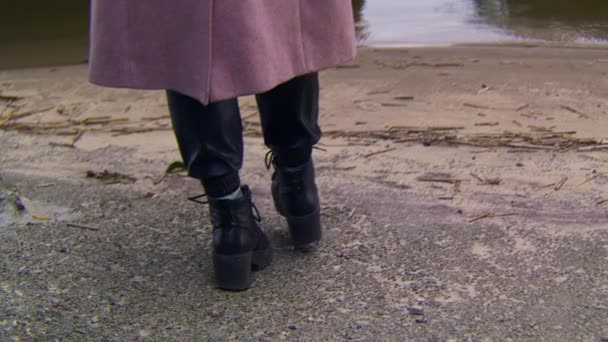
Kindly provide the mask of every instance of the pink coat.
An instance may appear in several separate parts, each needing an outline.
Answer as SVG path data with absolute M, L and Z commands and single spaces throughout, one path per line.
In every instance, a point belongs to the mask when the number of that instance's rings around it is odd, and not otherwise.
M 356 48 L 351 0 L 92 0 L 91 48 L 90 53 L 90 82 L 104 86 L 143 89 L 172 89 L 207 103 L 239 96 L 260 93 L 294 77 L 345 62 L 354 57 Z

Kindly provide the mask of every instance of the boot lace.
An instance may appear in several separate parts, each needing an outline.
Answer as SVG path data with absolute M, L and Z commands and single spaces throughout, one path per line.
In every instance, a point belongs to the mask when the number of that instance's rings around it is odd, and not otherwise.
M 251 210 L 253 216 L 255 220 L 259 223 L 260 223 L 262 222 L 262 218 L 260 213 L 259 211 L 251 199 L 248 201 L 250 202 Z
M 265 158 L 265 165 L 268 170 L 270 170 L 271 166 L 277 162 L 277 155 L 274 151 L 270 150 L 266 153 Z
M 265 165 L 268 170 L 275 164 L 277 163 L 278 157 L 277 153 L 272 150 L 269 150 L 266 154 L 264 159 L 265 161 Z M 327 152 L 327 150 L 317 146 L 313 146 L 312 148 L 320 151 Z
M 200 204 L 208 204 L 209 202 L 209 200 L 207 199 L 201 200 L 201 198 L 206 198 L 208 197 L 206 193 L 203 194 L 186 198 L 190 201 Z
M 252 200 L 251 192 L 248 186 L 244 185 L 242 189 L 243 194 L 247 199 L 250 205 L 252 215 L 257 222 L 262 222 L 262 218 L 260 213 L 258 209 Z M 204 193 L 196 196 L 188 197 L 188 200 L 198 204 L 209 204 L 208 194 Z
M 248 200 L 251 209 L 252 215 L 257 222 L 261 222 L 262 218 L 260 213 L 258 209 L 254 203 L 252 199 L 251 191 L 247 185 L 243 185 L 242 188 L 243 196 Z

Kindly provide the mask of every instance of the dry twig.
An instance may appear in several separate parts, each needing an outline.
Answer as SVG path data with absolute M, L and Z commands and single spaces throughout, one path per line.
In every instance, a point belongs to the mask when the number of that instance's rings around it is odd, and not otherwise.
M 366 158 L 370 158 L 369 157 L 385 153 L 390 152 L 396 150 L 396 148 L 389 148 L 384 150 L 372 152 L 367 154 L 362 157 Z
M 72 227 L 87 230 L 93 231 L 97 231 L 101 230 L 99 228 L 85 225 L 73 223 L 68 222 L 66 225 L 68 227 Z
M 451 175 L 442 173 L 428 173 L 417 177 L 416 180 L 422 182 L 437 182 L 442 183 L 457 184 L 461 182 L 462 182 L 462 180 L 453 178 Z
M 78 132 L 72 139 L 72 145 L 75 145 L 82 137 L 85 133 L 85 131 L 78 131 Z
M 590 116 L 584 113 L 583 113 L 576 109 L 566 105 L 561 105 L 561 109 L 562 108 L 566 110 L 576 114 L 580 116 L 581 117 L 588 119 L 590 118 Z
M 400 100 L 405 101 L 414 100 L 415 97 L 413 96 L 397 96 L 393 98 L 396 100 Z
M 481 185 L 499 185 L 502 181 L 502 179 L 498 178 L 489 178 L 481 177 L 476 174 L 472 172 L 471 171 L 471 176 L 478 180 Z
M 577 185 L 578 186 L 580 186 L 589 182 L 596 178 L 601 174 L 598 173 L 596 174 L 595 174 L 589 177 Z
M 559 191 L 561 189 L 568 179 L 568 177 L 563 177 L 561 180 L 556 183 L 554 189 L 555 191 Z
M 480 215 L 468 220 L 469 223 L 475 222 L 483 219 L 488 218 L 504 217 L 517 215 L 518 214 L 514 213 L 496 214 L 494 213 L 487 213 Z
M 608 144 L 601 144 L 599 145 L 583 146 L 578 148 L 578 151 L 583 152 L 597 151 L 600 150 L 608 149 Z
M 50 142 L 49 145 L 55 147 L 62 147 L 71 148 L 75 148 L 74 144 L 64 143 L 62 143 Z
M 0 100 L 11 102 L 23 99 L 23 97 L 17 96 L 16 95 L 0 94 Z
M 97 172 L 90 170 L 86 172 L 86 177 L 95 179 L 100 182 L 107 185 L 112 184 L 117 184 L 119 183 L 124 184 L 128 184 L 135 183 L 137 179 L 134 177 L 116 172 L 110 172 L 106 170 L 101 172 Z

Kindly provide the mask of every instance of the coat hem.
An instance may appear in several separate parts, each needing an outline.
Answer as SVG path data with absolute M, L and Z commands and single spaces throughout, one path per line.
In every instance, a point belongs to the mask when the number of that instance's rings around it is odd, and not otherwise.
M 349 56 L 344 56 L 344 58 L 340 58 L 333 61 L 299 71 L 292 72 L 288 76 L 277 78 L 268 84 L 258 85 L 252 88 L 235 91 L 229 95 L 222 95 L 206 99 L 214 92 L 208 91 L 207 95 L 202 87 L 199 93 L 179 86 L 171 85 L 143 83 L 139 84 L 134 82 L 116 82 L 100 80 L 93 78 L 89 78 L 89 82 L 95 85 L 105 87 L 123 89 L 152 90 L 162 91 L 167 90 L 172 90 L 194 98 L 204 104 L 221 101 L 244 96 L 254 95 L 268 91 L 283 83 L 288 81 L 293 78 L 314 72 L 317 72 L 331 68 L 337 65 L 351 61 L 356 55 L 355 51 Z

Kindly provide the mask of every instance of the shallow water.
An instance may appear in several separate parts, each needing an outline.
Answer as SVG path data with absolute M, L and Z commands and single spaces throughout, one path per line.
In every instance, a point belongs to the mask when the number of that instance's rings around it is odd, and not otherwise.
M 608 42 L 608 0 L 602 0 L 378 0 L 353 0 L 358 33 L 362 44 L 407 46 L 418 45 L 445 45 L 467 42 L 488 42 L 522 40 L 539 40 L 602 43 Z M 0 68 L 78 63 L 86 60 L 88 9 L 88 1 L 80 0 L 42 1 L 36 0 L 20 0 L 3 3 L 0 13 Z
M 591 43 L 606 43 L 608 39 L 608 1 L 604 0 L 427 0 L 354 0 L 354 4 L 359 18 L 358 30 L 360 39 L 366 44 L 373 45 L 445 45 L 468 42 L 486 42 L 524 40 L 538 40 Z

